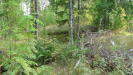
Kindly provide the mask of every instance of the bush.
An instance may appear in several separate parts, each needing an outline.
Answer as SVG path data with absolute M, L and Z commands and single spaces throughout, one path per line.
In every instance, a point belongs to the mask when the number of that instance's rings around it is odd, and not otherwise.
M 39 40 L 36 45 L 37 46 L 35 46 L 37 50 L 36 55 L 37 59 L 36 59 L 40 64 L 44 64 L 49 63 L 55 60 L 55 56 L 54 58 L 52 55 L 56 49 L 56 45 L 57 46 L 55 42 L 54 44 L 54 40 L 46 38 L 45 39 Z
M 25 42 L 18 43 L 18 40 L 17 43 L 19 44 L 13 44 L 15 43 L 8 44 L 13 46 L 9 49 L 11 50 L 4 50 L 3 54 L 0 55 L 0 57 L 2 61 L 0 61 L 0 66 L 2 71 L 2 75 L 19 75 L 23 74 L 30 75 L 31 72 L 33 72 L 34 68 L 32 67 L 37 65 L 33 60 L 36 58 L 34 54 L 33 55 L 34 47 L 34 42 L 35 41 L 31 40 L 29 41 L 28 41 L 24 43 Z
M 43 39 L 39 41 L 38 42 L 36 45 L 37 52 L 36 54 L 38 63 L 39 61 L 41 66 L 43 64 L 48 64 L 52 62 L 57 62 L 55 61 L 59 62 L 59 61 L 64 63 L 70 60 L 75 60 L 79 59 L 79 56 L 80 58 L 83 54 L 84 50 L 80 50 L 80 49 L 76 47 L 78 46 L 73 46 L 75 45 L 71 46 L 66 44 L 64 44 L 60 42 L 55 39 L 50 39 L 47 38 Z

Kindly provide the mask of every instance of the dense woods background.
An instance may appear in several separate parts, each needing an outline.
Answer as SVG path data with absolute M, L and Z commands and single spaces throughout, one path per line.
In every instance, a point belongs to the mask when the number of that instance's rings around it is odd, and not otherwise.
M 0 75 L 133 75 L 133 32 L 132 34 L 133 28 L 133 0 L 0 0 Z

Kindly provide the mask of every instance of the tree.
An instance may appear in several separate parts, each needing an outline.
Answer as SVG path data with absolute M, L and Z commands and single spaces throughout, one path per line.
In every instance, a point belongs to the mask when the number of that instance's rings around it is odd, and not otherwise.
M 70 43 L 73 44 L 74 42 L 73 29 L 73 0 L 69 0 L 69 33 Z
M 80 17 L 81 13 L 80 15 L 81 10 L 80 12 L 81 6 L 81 0 L 78 0 L 78 18 L 77 31 L 77 35 L 79 43 L 80 45 Z
M 35 24 L 34 22 L 35 26 L 35 31 L 34 36 L 35 34 L 35 39 L 38 39 L 38 22 L 37 24 L 38 16 L 38 0 L 35 0 Z
M 37 41 L 38 37 L 38 22 L 37 21 L 39 16 L 38 15 L 38 0 L 31 0 L 31 11 L 30 12 L 31 14 L 34 18 L 31 20 L 34 21 L 34 26 L 35 30 L 34 33 L 34 37 Z

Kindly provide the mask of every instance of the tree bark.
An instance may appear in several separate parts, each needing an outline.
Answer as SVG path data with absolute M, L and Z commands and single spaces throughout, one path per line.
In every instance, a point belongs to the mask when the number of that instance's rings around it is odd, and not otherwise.
M 78 0 L 78 18 L 77 31 L 77 35 L 78 41 L 78 45 L 80 45 L 80 18 L 81 12 L 80 14 L 81 4 L 81 0 Z
M 74 0 L 69 0 L 69 34 L 70 38 L 69 36 L 71 45 L 73 45 L 74 41 L 73 40 L 74 35 L 73 37 L 73 2 L 72 1 Z
M 38 22 L 37 21 L 39 16 L 38 15 L 38 0 L 34 0 L 35 8 L 35 23 L 34 21 L 35 32 L 34 33 L 36 41 L 38 38 Z
M 31 0 L 30 7 L 30 13 L 34 18 L 31 20 L 34 22 L 34 26 L 35 30 L 34 33 L 34 37 L 37 41 L 38 37 L 38 22 L 37 21 L 39 16 L 38 15 L 38 0 Z

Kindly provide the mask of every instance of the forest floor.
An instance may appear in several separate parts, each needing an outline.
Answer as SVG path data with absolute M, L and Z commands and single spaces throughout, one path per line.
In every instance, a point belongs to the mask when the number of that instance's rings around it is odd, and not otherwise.
M 122 57 L 125 62 L 124 61 L 124 65 L 128 68 L 132 69 L 133 71 L 133 65 L 132 67 L 133 61 L 133 38 L 133 33 L 125 32 L 118 32 L 114 31 L 116 32 L 107 32 L 100 34 L 99 32 L 98 34 L 92 33 L 86 33 L 85 36 L 82 41 L 83 47 L 86 51 L 86 52 L 85 56 L 81 59 L 79 59 L 75 61 L 71 60 L 66 63 L 61 62 L 54 62 L 50 64 L 44 65 L 46 67 L 42 69 L 38 69 L 40 68 L 37 68 L 37 71 L 41 72 L 41 70 L 42 70 L 43 74 L 45 71 L 45 74 L 43 75 L 122 75 L 121 71 L 114 71 L 110 72 L 100 68 L 100 66 L 98 66 L 94 68 L 90 67 L 90 62 L 96 62 L 96 65 L 98 61 L 99 62 L 99 56 L 97 59 L 97 54 L 101 55 L 100 57 L 105 58 L 111 59 L 111 60 L 117 57 Z M 10 48 L 9 43 L 12 43 L 8 41 L 10 40 L 0 40 L 1 44 L 0 42 L 1 47 L 0 50 L 6 50 Z M 68 35 L 62 35 L 60 34 L 55 36 L 60 39 L 61 38 Z M 93 59 L 89 57 L 93 55 L 94 55 L 94 59 Z M 128 56 L 127 55 L 131 57 L 129 58 L 125 57 Z M 21 43 L 19 41 L 15 43 Z M 64 39 L 63 42 L 67 40 L 65 39 Z M 22 42 L 26 42 L 24 41 L 20 41 Z M 101 62 L 104 63 L 106 62 Z M 95 59 L 97 60 L 94 60 Z
M 115 65 L 114 66 L 117 66 L 124 65 L 125 69 L 124 67 L 125 71 L 128 67 L 129 70 L 130 68 L 132 73 L 133 67 L 133 48 L 133 33 L 120 31 L 121 32 L 115 32 L 117 31 L 112 32 L 108 31 L 110 32 L 101 33 L 103 34 L 97 33 L 91 33 L 87 34 L 86 32 L 84 39 L 82 41 L 83 47 L 86 51 L 85 57 L 84 57 L 73 62 L 69 62 L 68 60 L 67 64 L 61 63 L 60 65 L 59 62 L 55 62 L 49 65 L 47 65 L 50 70 L 46 73 L 48 73 L 48 75 L 124 75 L 122 71 L 121 73 L 121 70 L 107 71 L 104 70 L 104 67 L 107 68 L 113 67 L 113 65 L 112 63 L 112 66 L 97 66 L 97 65 L 98 62 L 106 64 L 106 62 L 101 61 L 100 62 L 101 58 L 99 60 L 99 54 L 102 59 L 109 59 L 109 61 L 118 63 Z M 115 60 L 113 59 L 117 59 L 118 58 L 122 59 L 123 63 L 121 64 L 119 63 Z M 94 66 L 96 66 L 95 68 L 90 67 L 91 61 L 96 62 Z M 90 56 L 94 56 L 94 58 L 90 58 Z M 57 35 L 58 38 L 62 38 L 60 37 Z M 133 75 L 131 74 L 126 74 L 129 75 Z M 97 56 L 98 54 L 98 58 Z M 76 65 L 76 69 L 75 67 Z M 100 68 L 102 67 L 102 69 Z

